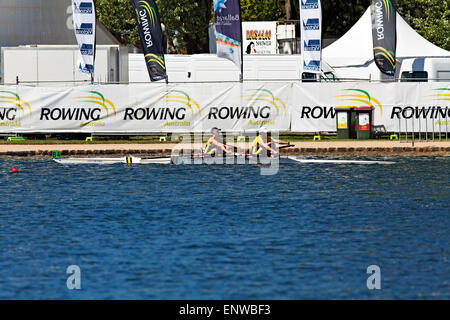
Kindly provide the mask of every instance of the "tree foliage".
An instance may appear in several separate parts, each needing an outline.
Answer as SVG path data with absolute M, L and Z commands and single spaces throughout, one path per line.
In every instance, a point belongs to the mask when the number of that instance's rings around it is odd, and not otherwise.
M 189 53 L 201 53 L 208 52 L 208 26 L 211 19 L 212 11 L 212 0 L 156 0 L 161 16 L 161 21 L 166 25 L 171 51 L 175 50 L 174 42 L 178 44 L 178 48 Z
M 450 51 L 450 0 L 397 0 L 397 9 L 400 15 L 407 20 L 414 29 L 425 38 L 436 45 Z M 355 0 L 350 4 L 346 2 L 337 0 L 330 0 L 326 1 L 322 1 L 324 37 L 340 37 L 354 25 L 363 14 L 370 4 L 369 0 Z
M 130 0 L 96 0 L 96 11 L 98 19 L 104 24 L 106 28 L 118 38 L 120 42 L 135 44 L 139 42 L 136 25 Z
M 166 27 L 169 40 L 169 46 L 174 53 L 175 49 L 174 43 L 178 44 L 178 52 L 198 53 L 208 51 L 208 24 L 211 17 L 212 0 L 156 0 L 160 14 L 161 21 Z M 98 18 L 106 27 L 111 32 L 122 42 L 130 43 L 140 47 L 140 44 L 133 12 L 130 0 L 96 0 L 97 12 Z
M 436 45 L 447 50 L 450 50 L 450 0 L 397 0 L 399 13 L 406 19 L 415 30 L 425 38 Z
M 277 21 L 284 18 L 285 14 L 284 7 L 281 1 L 277 0 L 240 0 L 241 5 L 242 17 L 243 21 Z
M 324 38 L 338 38 L 347 32 L 362 16 L 371 2 L 367 0 L 354 0 L 350 2 L 338 0 L 329 0 L 327 1 L 322 1 L 323 19 L 323 30 Z
M 161 16 L 161 20 L 165 25 L 168 33 L 170 52 L 176 52 L 199 53 L 208 52 L 208 24 L 213 21 L 212 0 L 156 0 Z M 428 40 L 445 49 L 450 51 L 450 0 L 396 0 L 399 13 L 410 23 L 412 27 Z M 121 42 L 130 43 L 140 46 L 130 0 L 96 0 L 98 18 Z M 338 0 L 322 0 L 324 38 L 339 38 L 357 22 L 370 4 L 370 0 L 354 0 L 350 2 Z M 275 21 L 285 19 L 299 20 L 299 0 L 240 0 L 241 4 L 243 21 Z

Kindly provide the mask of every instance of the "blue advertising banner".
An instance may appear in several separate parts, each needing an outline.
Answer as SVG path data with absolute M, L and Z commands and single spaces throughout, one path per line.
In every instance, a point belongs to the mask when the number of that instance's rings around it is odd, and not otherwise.
M 241 70 L 242 75 L 242 28 L 241 21 L 240 0 L 214 0 L 215 24 L 216 32 L 217 54 L 219 56 L 233 61 Z

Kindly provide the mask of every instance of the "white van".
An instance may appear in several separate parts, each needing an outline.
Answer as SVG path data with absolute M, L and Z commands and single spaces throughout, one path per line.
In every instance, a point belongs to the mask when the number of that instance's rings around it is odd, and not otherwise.
M 408 59 L 404 59 L 401 63 L 400 72 L 400 77 L 401 81 L 426 81 L 425 78 L 432 82 L 437 81 L 450 81 L 450 58 L 412 58 Z

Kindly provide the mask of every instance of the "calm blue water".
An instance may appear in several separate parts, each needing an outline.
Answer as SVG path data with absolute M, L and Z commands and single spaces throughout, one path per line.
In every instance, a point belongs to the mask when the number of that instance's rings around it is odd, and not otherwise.
M 449 237 L 450 192 L 449 187 L 450 157 L 396 157 L 397 165 L 388 166 L 283 164 L 277 176 L 261 176 L 259 166 L 176 166 L 152 165 L 129 167 L 122 165 L 63 166 L 46 160 L 16 159 L 0 159 L 0 299 L 315 299 L 450 298 Z M 66 286 L 66 267 L 77 264 L 81 269 L 81 290 L 68 290 Z M 368 265 L 378 265 L 381 269 L 381 290 L 369 291 L 366 286 Z M 13 166 L 21 169 L 19 174 L 8 173 Z

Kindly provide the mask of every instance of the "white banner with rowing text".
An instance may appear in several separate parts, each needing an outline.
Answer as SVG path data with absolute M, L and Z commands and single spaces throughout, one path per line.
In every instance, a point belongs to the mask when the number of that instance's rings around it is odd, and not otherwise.
M 358 83 L 342 83 L 296 84 L 296 95 L 294 99 L 297 103 L 292 107 L 292 117 L 291 131 L 296 132 L 311 132 L 336 131 L 336 107 L 344 108 L 367 107 L 373 107 L 373 126 L 383 126 L 387 132 L 410 131 L 420 131 L 437 132 L 446 130 L 446 126 L 450 128 L 450 83 Z
M 232 83 L 169 84 L 97 85 L 66 87 L 28 87 L 24 86 L 0 87 L 0 132 L 67 132 L 110 133 L 209 132 L 212 127 L 218 127 L 225 131 L 254 131 L 265 125 L 269 130 L 289 131 L 291 111 L 288 107 L 293 105 L 293 83 L 236 82 Z
M 227 83 L 166 84 L 155 83 L 122 85 L 95 85 L 71 87 L 52 87 L 0 86 L 0 133 L 74 132 L 131 134 L 136 133 L 163 133 L 208 132 L 213 126 L 229 132 L 254 132 L 264 125 L 268 130 L 302 132 L 336 131 L 336 107 L 374 107 L 374 125 L 384 126 L 387 132 L 396 132 L 401 128 L 404 132 L 406 124 L 410 132 L 414 121 L 415 131 L 445 131 L 450 123 L 450 83 L 397 83 L 391 84 L 355 83 L 237 82 Z

